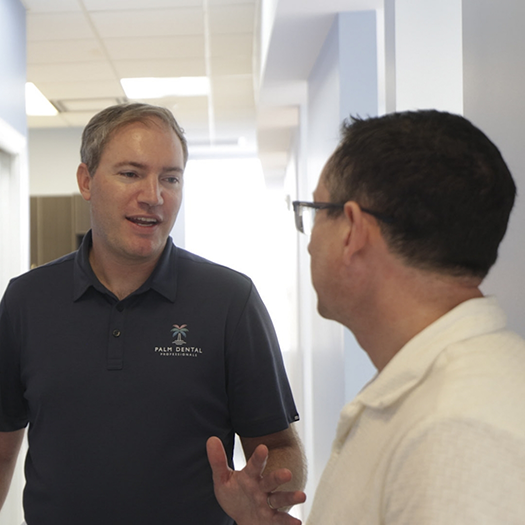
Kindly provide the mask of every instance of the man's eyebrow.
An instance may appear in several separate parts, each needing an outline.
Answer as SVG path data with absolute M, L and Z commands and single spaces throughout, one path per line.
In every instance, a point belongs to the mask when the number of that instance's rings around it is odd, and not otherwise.
M 114 168 L 118 169 L 124 167 L 131 166 L 140 169 L 147 169 L 147 165 L 139 162 L 133 161 L 124 161 L 115 163 Z M 162 168 L 164 172 L 170 172 L 174 171 L 182 173 L 184 172 L 184 169 L 178 166 L 170 166 Z

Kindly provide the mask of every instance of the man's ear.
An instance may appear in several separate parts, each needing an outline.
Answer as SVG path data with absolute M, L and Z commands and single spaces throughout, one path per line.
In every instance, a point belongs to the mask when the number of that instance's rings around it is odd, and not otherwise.
M 350 262 L 353 256 L 363 248 L 368 241 L 368 223 L 364 220 L 363 213 L 359 205 L 355 201 L 350 201 L 344 204 L 344 213 L 346 222 L 349 226 L 345 238 L 344 256 L 346 261 Z
M 92 178 L 90 174 L 87 166 L 85 163 L 81 163 L 78 167 L 77 172 L 77 181 L 80 192 L 82 196 L 86 201 L 90 201 L 91 197 L 91 186 Z

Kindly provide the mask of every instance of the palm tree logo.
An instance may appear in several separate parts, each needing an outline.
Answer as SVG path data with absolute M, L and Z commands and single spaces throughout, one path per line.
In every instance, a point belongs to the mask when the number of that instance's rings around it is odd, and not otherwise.
M 185 341 L 181 338 L 189 331 L 186 324 L 181 325 L 181 326 L 175 324 L 171 330 L 173 334 L 173 336 L 177 336 L 177 338 L 172 342 L 177 345 L 181 345 L 185 344 Z

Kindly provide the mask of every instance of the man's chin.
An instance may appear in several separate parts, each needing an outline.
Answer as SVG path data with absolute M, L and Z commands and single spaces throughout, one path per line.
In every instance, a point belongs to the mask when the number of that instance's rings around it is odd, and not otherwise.
M 167 240 L 162 241 L 158 241 L 144 242 L 136 243 L 128 248 L 128 257 L 131 259 L 135 259 L 137 262 L 142 261 L 146 261 L 155 260 L 159 258 L 163 251 Z
M 317 310 L 320 316 L 324 318 L 329 320 L 333 320 L 333 316 L 331 315 L 329 311 L 326 307 L 322 302 L 318 300 L 317 306 Z

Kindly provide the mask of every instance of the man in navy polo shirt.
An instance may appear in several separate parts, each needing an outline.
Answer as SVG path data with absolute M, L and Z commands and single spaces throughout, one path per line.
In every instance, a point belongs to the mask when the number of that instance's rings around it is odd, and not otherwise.
M 175 247 L 168 237 L 180 208 L 187 147 L 183 133 L 169 111 L 140 103 L 110 107 L 94 117 L 84 131 L 77 178 L 81 193 L 91 206 L 92 228 L 78 251 L 12 280 L 0 305 L 0 505 L 5 498 L 25 427 L 29 426 L 24 508 L 27 525 L 139 525 L 162 524 L 193 525 L 254 525 L 253 514 L 262 515 L 261 522 L 298 523 L 284 508 L 302 501 L 305 471 L 300 442 L 292 425 L 298 418 L 273 327 L 255 287 L 247 277 Z M 217 503 L 206 447 L 207 440 L 212 460 L 223 445 L 231 467 L 235 433 L 239 435 L 249 464 L 242 472 L 231 471 L 215 483 L 228 516 Z

